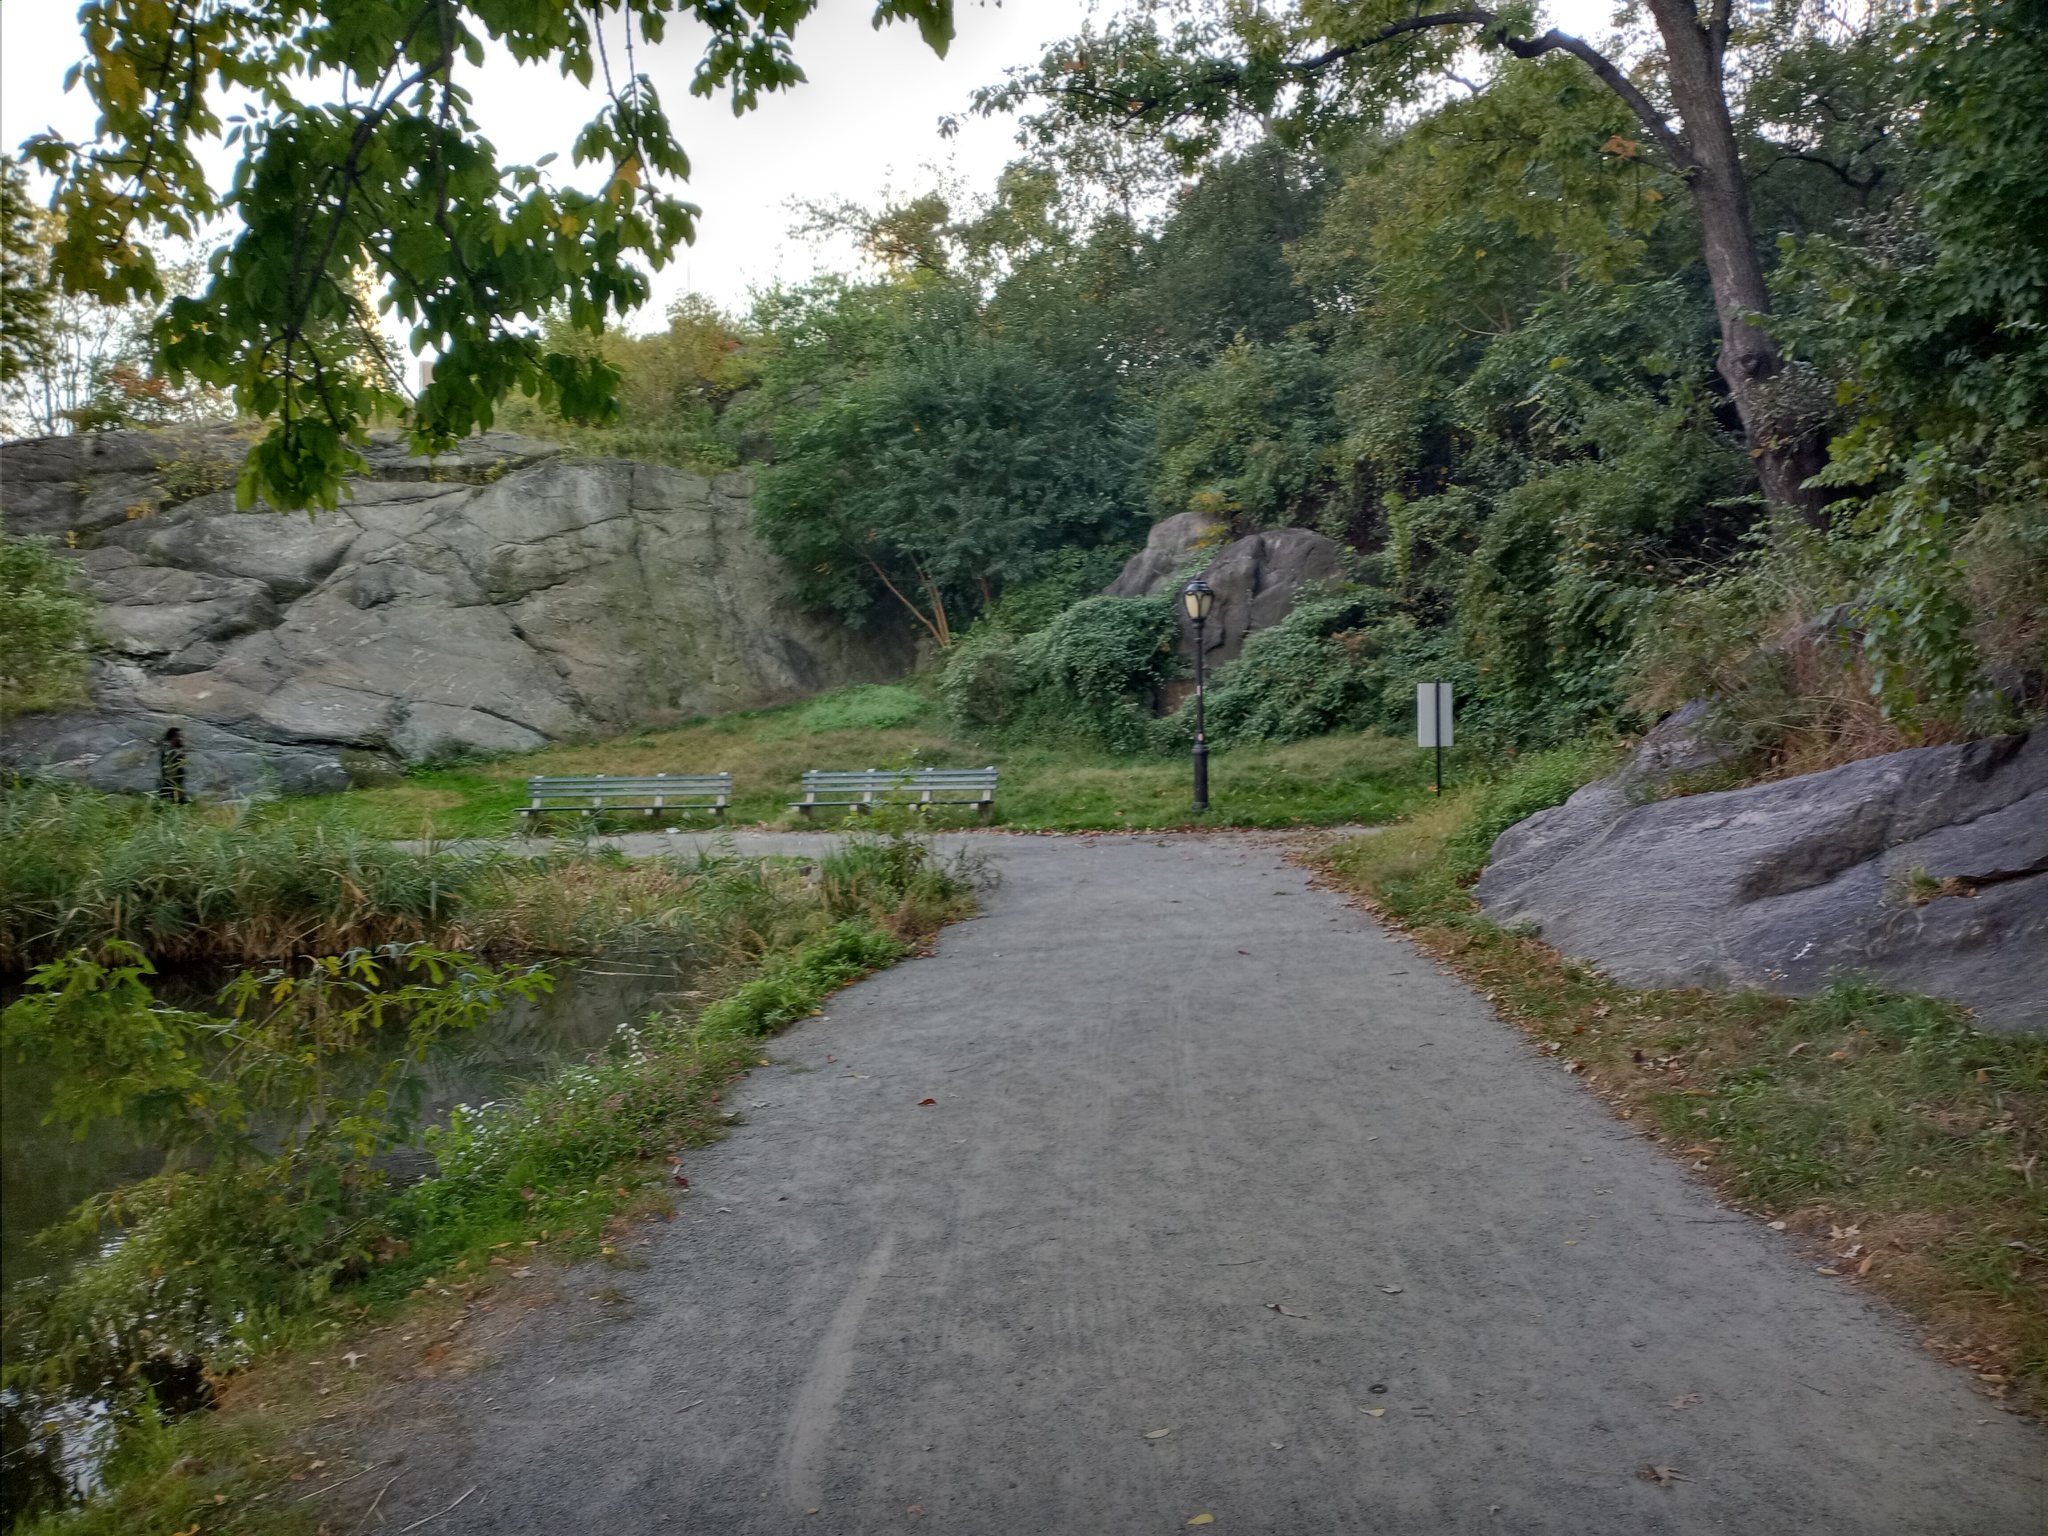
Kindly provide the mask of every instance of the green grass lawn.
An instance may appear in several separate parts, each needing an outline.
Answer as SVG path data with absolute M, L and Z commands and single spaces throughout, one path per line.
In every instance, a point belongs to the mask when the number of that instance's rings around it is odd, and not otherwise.
M 805 769 L 996 766 L 1002 771 L 994 822 L 1017 829 L 1154 829 L 1193 825 L 1269 827 L 1385 822 L 1426 797 L 1430 763 L 1421 750 L 1376 732 L 1341 733 L 1294 744 L 1217 750 L 1211 758 L 1211 812 L 1201 819 L 1191 812 L 1190 765 L 1184 757 L 1120 757 L 1054 745 L 994 748 L 951 736 L 938 708 L 908 685 L 865 685 L 794 705 L 717 717 L 669 730 L 640 732 L 597 743 L 552 746 L 523 756 L 413 771 L 401 785 L 283 803 L 273 815 L 336 815 L 352 825 L 385 836 L 498 837 L 515 832 L 526 777 L 537 774 L 731 771 L 735 779 L 731 825 L 782 828 L 803 824 L 789 809 Z M 972 811 L 934 812 L 933 825 L 971 825 Z M 606 830 L 646 828 L 645 817 L 606 817 Z

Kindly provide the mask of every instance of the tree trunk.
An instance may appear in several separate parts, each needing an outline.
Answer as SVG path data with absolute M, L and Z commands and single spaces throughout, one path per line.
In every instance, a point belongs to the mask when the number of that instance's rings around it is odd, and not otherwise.
M 1816 423 L 1770 386 L 1785 367 L 1775 340 L 1748 317 L 1769 313 L 1770 300 L 1751 225 L 1749 195 L 1725 92 L 1725 23 L 1703 25 L 1693 0 L 1648 0 L 1666 47 L 1669 85 L 1693 159 L 1687 178 L 1701 225 L 1705 257 L 1723 338 L 1717 365 L 1735 403 L 1766 500 L 1820 526 L 1825 522 L 1824 497 L 1802 484 L 1826 463 L 1826 450 Z

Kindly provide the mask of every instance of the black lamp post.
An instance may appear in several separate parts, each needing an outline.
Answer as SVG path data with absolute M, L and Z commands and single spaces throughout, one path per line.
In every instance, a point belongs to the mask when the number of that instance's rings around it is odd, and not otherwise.
M 1208 750 L 1205 730 L 1204 643 L 1204 626 L 1214 606 L 1214 592 L 1205 582 L 1198 578 L 1186 584 L 1181 595 L 1183 606 L 1195 629 L 1196 713 L 1196 732 L 1193 750 L 1194 809 L 1202 813 L 1209 809 L 1208 777 Z

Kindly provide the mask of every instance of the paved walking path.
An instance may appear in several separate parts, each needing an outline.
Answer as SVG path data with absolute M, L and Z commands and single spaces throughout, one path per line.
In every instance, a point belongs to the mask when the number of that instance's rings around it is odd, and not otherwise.
M 2043 1435 L 1972 1394 L 1963 1375 L 1927 1358 L 1895 1315 L 1803 1262 L 1790 1241 L 1720 1206 L 1452 979 L 1252 837 L 987 838 L 1003 879 L 979 919 L 946 932 L 938 954 L 871 978 L 777 1042 L 737 1096 L 748 1123 L 688 1161 L 692 1190 L 674 1224 L 654 1226 L 643 1272 L 579 1271 L 567 1301 L 535 1311 L 486 1370 L 422 1387 L 419 1425 L 391 1431 L 383 1454 L 410 1453 L 380 1510 L 395 1531 L 476 1489 L 426 1533 L 1169 1533 L 1209 1515 L 1217 1532 L 1461 1533 L 2039 1536 L 2048 1526 Z

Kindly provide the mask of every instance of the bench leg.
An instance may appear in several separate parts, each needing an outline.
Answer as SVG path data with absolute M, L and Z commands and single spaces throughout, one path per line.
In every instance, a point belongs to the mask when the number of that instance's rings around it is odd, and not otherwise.
M 982 825 L 987 826 L 992 824 L 993 810 L 993 801 L 985 801 L 981 803 L 980 814 L 980 821 Z

